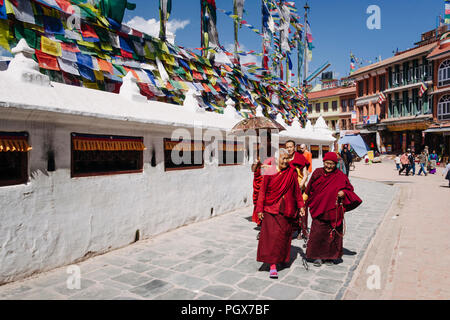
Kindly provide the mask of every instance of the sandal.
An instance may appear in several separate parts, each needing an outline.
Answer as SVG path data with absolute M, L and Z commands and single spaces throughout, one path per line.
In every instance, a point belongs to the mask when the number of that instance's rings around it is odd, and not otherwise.
M 322 264 L 322 260 L 320 259 L 316 259 L 315 261 L 314 259 L 313 265 L 316 267 L 320 267 Z
M 276 269 L 271 269 L 270 272 L 269 277 L 270 275 L 270 278 L 276 279 L 278 278 L 278 274 Z

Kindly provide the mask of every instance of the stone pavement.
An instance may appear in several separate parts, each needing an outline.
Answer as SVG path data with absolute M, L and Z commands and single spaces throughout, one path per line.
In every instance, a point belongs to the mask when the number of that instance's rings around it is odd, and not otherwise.
M 163 299 L 167 300 L 218 299 L 260 300 L 281 299 L 341 299 L 352 278 L 354 272 L 378 226 L 382 220 L 395 195 L 394 187 L 385 184 L 355 178 L 351 178 L 357 193 L 363 200 L 363 205 L 346 216 L 347 232 L 344 241 L 344 254 L 342 263 L 332 266 L 313 267 L 310 263 L 308 272 L 302 264 L 303 241 L 293 240 L 291 254 L 293 261 L 290 267 L 279 271 L 279 279 L 274 280 L 269 278 L 268 271 L 257 271 L 262 266 L 256 260 L 257 243 L 255 225 L 251 222 L 252 206 L 201 222 L 179 228 L 172 231 L 87 260 L 78 264 L 81 271 L 81 288 L 69 290 L 66 283 L 69 276 L 67 266 L 17 282 L 0 286 L 0 299 L 74 299 L 92 300 L 115 299 Z
M 425 176 L 399 176 L 397 172 L 393 161 L 385 161 L 380 164 L 366 165 L 358 164 L 353 175 L 393 184 L 399 191 L 391 208 L 385 217 L 370 245 L 364 258 L 356 269 L 355 276 L 344 296 L 345 299 L 446 299 L 450 299 L 450 226 L 449 222 L 450 206 L 450 190 L 447 182 L 442 175 L 443 168 L 438 168 L 437 174 Z M 369 279 L 369 275 L 374 275 L 373 271 L 367 273 L 370 266 L 378 266 L 380 275 L 379 288 L 373 287 L 369 289 L 366 283 L 374 284 L 374 278 Z

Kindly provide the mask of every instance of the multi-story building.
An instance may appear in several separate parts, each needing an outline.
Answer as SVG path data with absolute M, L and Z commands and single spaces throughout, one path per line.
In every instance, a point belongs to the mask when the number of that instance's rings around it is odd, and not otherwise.
M 433 117 L 434 123 L 425 132 L 428 139 L 426 139 L 431 149 L 435 149 L 442 158 L 442 162 L 444 163 L 448 160 L 450 153 L 450 31 L 441 37 L 436 47 L 427 57 L 428 60 L 433 62 L 434 69 L 433 86 L 432 97 L 433 95 L 433 103 L 432 107 L 433 111 Z
M 314 122 L 322 115 L 328 126 L 334 133 L 338 133 L 343 130 L 352 130 L 354 127 L 351 122 L 351 115 L 354 108 L 354 104 L 356 93 L 356 89 L 354 85 L 341 83 L 337 80 L 333 80 L 332 82 L 328 81 L 308 94 L 309 104 L 308 117 L 314 125 Z M 330 83 L 334 83 L 331 86 Z
M 368 145 L 377 147 L 379 151 L 396 152 L 402 152 L 409 148 L 415 151 L 421 150 L 427 142 L 423 131 L 429 128 L 433 122 L 433 97 L 432 93 L 435 62 L 426 58 L 437 45 L 436 38 L 436 33 L 428 32 L 422 35 L 422 39 L 418 46 L 396 54 L 389 58 L 359 69 L 350 77 L 357 82 L 356 102 L 357 118 L 357 128 L 367 135 L 362 136 Z M 384 99 L 380 99 L 381 93 L 385 94 Z M 440 28 L 441 33 L 446 30 L 444 28 Z

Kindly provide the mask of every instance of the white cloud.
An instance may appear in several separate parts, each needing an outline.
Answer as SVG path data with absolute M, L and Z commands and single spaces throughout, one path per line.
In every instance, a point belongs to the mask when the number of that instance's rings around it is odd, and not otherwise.
M 137 30 L 148 34 L 154 37 L 159 37 L 160 25 L 160 21 L 152 18 L 147 20 L 139 16 L 134 16 L 130 21 L 126 22 L 126 26 L 127 25 Z M 167 32 L 168 36 L 175 36 L 176 31 L 180 29 L 184 29 L 190 22 L 190 20 L 178 20 L 174 19 L 167 22 Z
M 261 63 L 261 59 L 259 56 L 255 56 L 255 55 L 250 54 L 245 56 L 239 55 L 241 64 L 251 63 L 255 63 L 258 65 L 262 64 Z M 230 43 L 229 43 L 225 45 L 225 48 L 228 52 L 233 53 L 234 53 L 234 44 Z M 241 44 L 241 46 L 237 49 L 240 51 L 248 52 L 249 50 L 245 47 L 246 46 Z

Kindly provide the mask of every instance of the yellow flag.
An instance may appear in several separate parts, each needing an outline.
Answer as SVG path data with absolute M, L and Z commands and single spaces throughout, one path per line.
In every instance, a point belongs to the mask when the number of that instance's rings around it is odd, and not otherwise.
M 161 42 L 161 50 L 165 53 L 169 54 L 170 55 L 169 49 L 168 48 L 166 44 L 164 43 L 166 42 Z
M 107 51 L 111 51 L 113 50 L 112 46 L 108 43 L 101 42 L 101 46 L 102 50 Z
M 98 71 L 94 70 L 94 72 L 96 80 L 100 81 L 104 81 L 104 75 L 102 71 Z
M 96 89 L 98 90 L 99 88 L 96 82 L 93 82 L 83 81 L 83 85 L 85 88 Z
M 14 11 L 12 5 L 9 0 L 5 0 L 6 14 L 13 14 L 14 16 Z
M 9 35 L 9 28 L 8 21 L 6 20 L 0 20 L 0 46 L 4 48 L 9 51 L 11 51 L 9 45 L 8 41 Z
M 96 48 L 95 44 L 94 42 L 90 42 L 81 40 L 77 40 L 77 43 L 86 47 L 91 48 Z
M 41 51 L 50 55 L 55 56 L 61 57 L 62 53 L 61 44 L 57 42 L 53 41 L 46 37 L 45 36 L 41 36 Z

